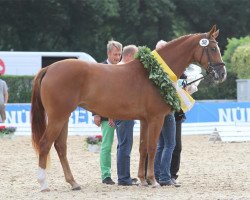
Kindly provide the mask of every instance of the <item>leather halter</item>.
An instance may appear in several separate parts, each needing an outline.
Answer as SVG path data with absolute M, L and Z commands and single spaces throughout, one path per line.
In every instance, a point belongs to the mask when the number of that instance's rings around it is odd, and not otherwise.
M 194 80 L 195 81 L 192 81 L 188 83 L 184 83 L 185 86 L 184 87 L 192 84 L 193 83 L 205 78 L 207 76 L 211 74 L 216 78 L 218 78 L 218 75 L 215 69 L 214 68 L 218 66 L 223 66 L 226 64 L 223 62 L 219 62 L 215 63 L 211 61 L 211 57 L 209 53 L 208 48 L 209 44 L 208 46 L 204 46 L 202 52 L 200 59 L 200 63 L 199 61 L 200 64 L 204 53 L 205 52 L 208 58 L 208 66 L 206 70 L 206 75 Z M 207 37 L 207 34 L 205 34 L 205 38 L 203 39 L 208 39 L 209 42 L 212 42 L 217 44 L 217 42 L 213 40 L 209 40 Z
M 208 66 L 206 70 L 207 75 L 210 74 L 212 74 L 216 79 L 217 74 L 214 68 L 218 66 L 223 66 L 226 64 L 223 62 L 219 62 L 215 63 L 211 61 L 211 57 L 209 53 L 208 48 L 209 44 L 208 46 L 204 46 L 202 52 L 200 59 L 200 62 L 198 63 L 201 63 L 201 60 L 203 56 L 204 52 L 205 52 L 208 58 Z M 208 39 L 210 43 L 211 42 L 218 44 L 216 43 L 218 42 L 211 40 L 209 40 L 206 35 L 205 39 Z

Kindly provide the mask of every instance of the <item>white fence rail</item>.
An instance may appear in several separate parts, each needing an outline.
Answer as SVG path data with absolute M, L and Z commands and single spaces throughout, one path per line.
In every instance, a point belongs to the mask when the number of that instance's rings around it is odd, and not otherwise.
M 219 138 L 223 141 L 250 141 L 250 123 L 222 123 L 217 122 L 213 123 L 183 123 L 182 130 L 182 134 L 185 135 L 212 135 L 214 134 L 218 136 L 219 134 Z M 86 124 L 79 124 L 75 125 L 69 124 L 69 135 L 79 135 L 83 136 L 90 135 L 97 135 L 101 134 L 101 129 L 93 124 L 92 125 Z M 15 135 L 31 135 L 31 129 L 30 124 L 22 124 L 24 125 L 17 124 L 14 124 L 5 126 L 13 126 L 17 127 L 17 129 L 15 133 Z M 139 135 L 140 128 L 140 124 L 136 122 L 134 129 L 134 135 Z

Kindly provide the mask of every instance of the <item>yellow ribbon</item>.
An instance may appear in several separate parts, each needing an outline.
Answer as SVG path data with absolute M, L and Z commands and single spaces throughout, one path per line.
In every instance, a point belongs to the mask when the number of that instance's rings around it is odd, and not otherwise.
M 156 50 L 155 50 L 151 52 L 152 54 L 160 65 L 165 73 L 167 73 L 169 77 L 172 82 L 177 82 L 177 80 L 178 80 L 176 75 L 175 74 L 169 67 L 161 57 Z
M 168 75 L 170 79 L 173 83 L 173 85 L 175 88 L 181 103 L 181 109 L 185 112 L 189 111 L 193 106 L 195 102 L 195 101 L 185 90 L 178 86 L 177 81 L 178 80 L 176 75 L 175 74 L 169 67 L 166 63 L 161 57 L 156 50 L 155 50 L 151 52 L 152 54 L 160 65 L 164 72 Z

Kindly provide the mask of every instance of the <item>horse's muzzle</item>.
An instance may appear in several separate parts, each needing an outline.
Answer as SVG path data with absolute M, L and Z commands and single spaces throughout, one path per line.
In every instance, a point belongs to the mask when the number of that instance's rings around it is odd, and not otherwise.
M 215 66 L 212 72 L 211 71 L 211 75 L 212 75 L 215 82 L 217 83 L 221 83 L 226 80 L 227 74 L 226 68 L 225 65 L 221 65 L 219 66 Z

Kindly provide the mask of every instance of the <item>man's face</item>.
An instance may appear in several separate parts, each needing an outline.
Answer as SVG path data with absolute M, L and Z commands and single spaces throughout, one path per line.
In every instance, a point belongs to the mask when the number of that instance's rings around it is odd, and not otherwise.
M 119 48 L 114 47 L 111 49 L 112 50 L 107 53 L 109 62 L 113 64 L 116 64 L 121 60 L 122 50 L 117 49 Z

